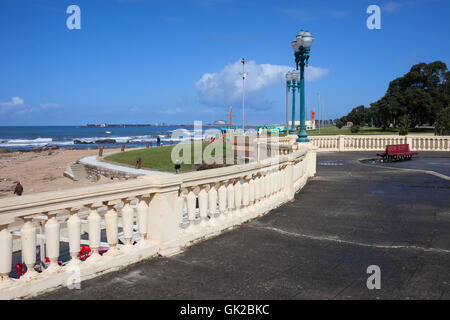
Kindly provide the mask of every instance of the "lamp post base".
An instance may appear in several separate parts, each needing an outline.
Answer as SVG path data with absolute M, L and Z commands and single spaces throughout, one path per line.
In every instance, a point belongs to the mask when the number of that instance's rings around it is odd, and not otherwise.
M 305 130 L 301 130 L 296 141 L 299 142 L 310 142 L 310 140 L 308 138 Z
M 296 135 L 297 133 L 297 131 L 292 129 L 290 129 L 289 132 L 290 135 Z
M 310 142 L 310 140 L 306 137 L 301 137 L 297 138 L 296 142 Z

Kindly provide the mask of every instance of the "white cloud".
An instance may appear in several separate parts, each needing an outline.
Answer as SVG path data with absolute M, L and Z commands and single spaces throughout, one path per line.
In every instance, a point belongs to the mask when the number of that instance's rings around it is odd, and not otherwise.
M 400 8 L 405 6 L 410 2 L 400 2 L 392 1 L 387 3 L 383 6 L 383 10 L 389 13 L 395 12 L 396 11 Z
M 140 112 L 142 110 L 137 106 L 132 106 L 130 109 L 130 113 L 135 114 Z
M 332 12 L 331 11 L 331 16 L 335 18 L 339 18 L 346 17 L 349 15 L 349 12 L 345 10 L 337 10 Z
M 242 67 L 240 60 L 226 66 L 220 71 L 216 73 L 205 73 L 196 84 L 197 89 L 200 102 L 208 106 L 223 107 L 228 107 L 241 101 L 242 97 L 242 78 L 240 74 Z M 250 107 L 256 109 L 263 109 L 268 107 L 268 102 L 264 95 L 263 90 L 277 83 L 281 86 L 284 82 L 285 74 L 294 68 L 289 66 L 266 64 L 258 64 L 254 61 L 248 61 L 245 66 L 247 74 L 245 83 L 246 103 Z M 311 67 L 306 68 L 305 75 L 306 81 L 316 81 L 327 75 L 329 70 L 323 68 Z
M 182 113 L 184 112 L 182 108 L 177 107 L 177 108 L 166 109 L 166 110 L 160 112 L 163 113 L 168 114 L 170 115 Z
M 10 108 L 20 106 L 24 104 L 24 100 L 19 97 L 16 96 L 11 98 L 11 101 L 5 102 L 0 102 L 1 111 L 4 111 Z
M 42 109 L 53 109 L 62 107 L 62 105 L 54 103 L 44 103 L 40 104 L 40 106 Z

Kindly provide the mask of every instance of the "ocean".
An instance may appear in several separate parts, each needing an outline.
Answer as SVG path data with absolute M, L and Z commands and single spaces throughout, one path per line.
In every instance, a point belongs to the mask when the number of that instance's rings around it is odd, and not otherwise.
M 172 134 L 175 129 L 186 129 L 189 133 L 190 137 L 193 137 L 193 127 L 168 126 L 138 127 L 131 126 L 119 127 L 93 127 L 71 126 L 0 126 L 0 148 L 6 148 L 16 150 L 28 150 L 41 147 L 48 145 L 56 145 L 60 147 L 81 148 L 85 148 L 94 147 L 100 145 L 107 147 L 115 147 L 119 146 L 123 143 L 130 147 L 142 147 L 146 145 L 146 142 L 152 142 L 154 146 L 159 136 L 163 145 L 168 145 L 171 139 L 176 143 L 189 137 L 185 136 L 172 139 Z M 116 143 L 100 144 L 96 144 L 95 141 L 103 139 L 113 139 Z M 75 139 L 90 144 L 75 144 Z M 203 128 L 205 130 L 210 128 Z

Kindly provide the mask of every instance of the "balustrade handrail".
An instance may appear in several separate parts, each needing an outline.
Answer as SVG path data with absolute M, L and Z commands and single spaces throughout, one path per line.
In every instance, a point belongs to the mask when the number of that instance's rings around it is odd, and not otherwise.
M 191 172 L 180 174 L 182 181 L 182 187 L 188 187 L 193 185 L 200 181 L 204 184 L 212 183 L 220 181 L 233 179 L 246 176 L 261 169 L 283 164 L 293 158 L 303 158 L 309 149 L 301 148 L 289 155 L 278 155 L 278 157 L 273 157 L 261 160 L 257 162 L 253 162 L 246 164 L 240 164 L 227 167 Z
M 39 213 L 65 209 L 69 207 L 77 207 L 86 205 L 110 200 L 111 198 L 118 199 L 158 192 L 162 189 L 166 191 L 177 187 L 181 182 L 181 177 L 174 175 L 159 175 L 157 176 L 143 176 L 133 180 L 123 181 L 112 184 L 108 184 L 76 188 L 60 191 L 51 191 L 11 198 L 2 199 L 0 207 L 0 225 L 8 224 L 14 222 L 15 218 L 23 216 L 27 216 Z

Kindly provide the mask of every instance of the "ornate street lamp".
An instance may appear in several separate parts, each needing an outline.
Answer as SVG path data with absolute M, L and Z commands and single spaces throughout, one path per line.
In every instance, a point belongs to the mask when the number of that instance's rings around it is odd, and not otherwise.
M 312 44 L 314 40 L 310 32 L 301 30 L 294 39 L 291 43 L 291 45 L 294 51 L 296 65 L 296 69 L 299 70 L 300 65 L 300 130 L 298 135 L 297 142 L 309 142 L 306 131 L 305 120 L 305 95 L 304 72 L 305 66 L 308 66 L 308 62 L 310 54 L 310 49 Z
M 292 117 L 291 126 L 289 130 L 289 134 L 296 134 L 295 123 L 295 95 L 296 89 L 300 89 L 300 74 L 294 70 L 289 72 L 286 75 L 287 85 L 288 89 L 292 89 Z

